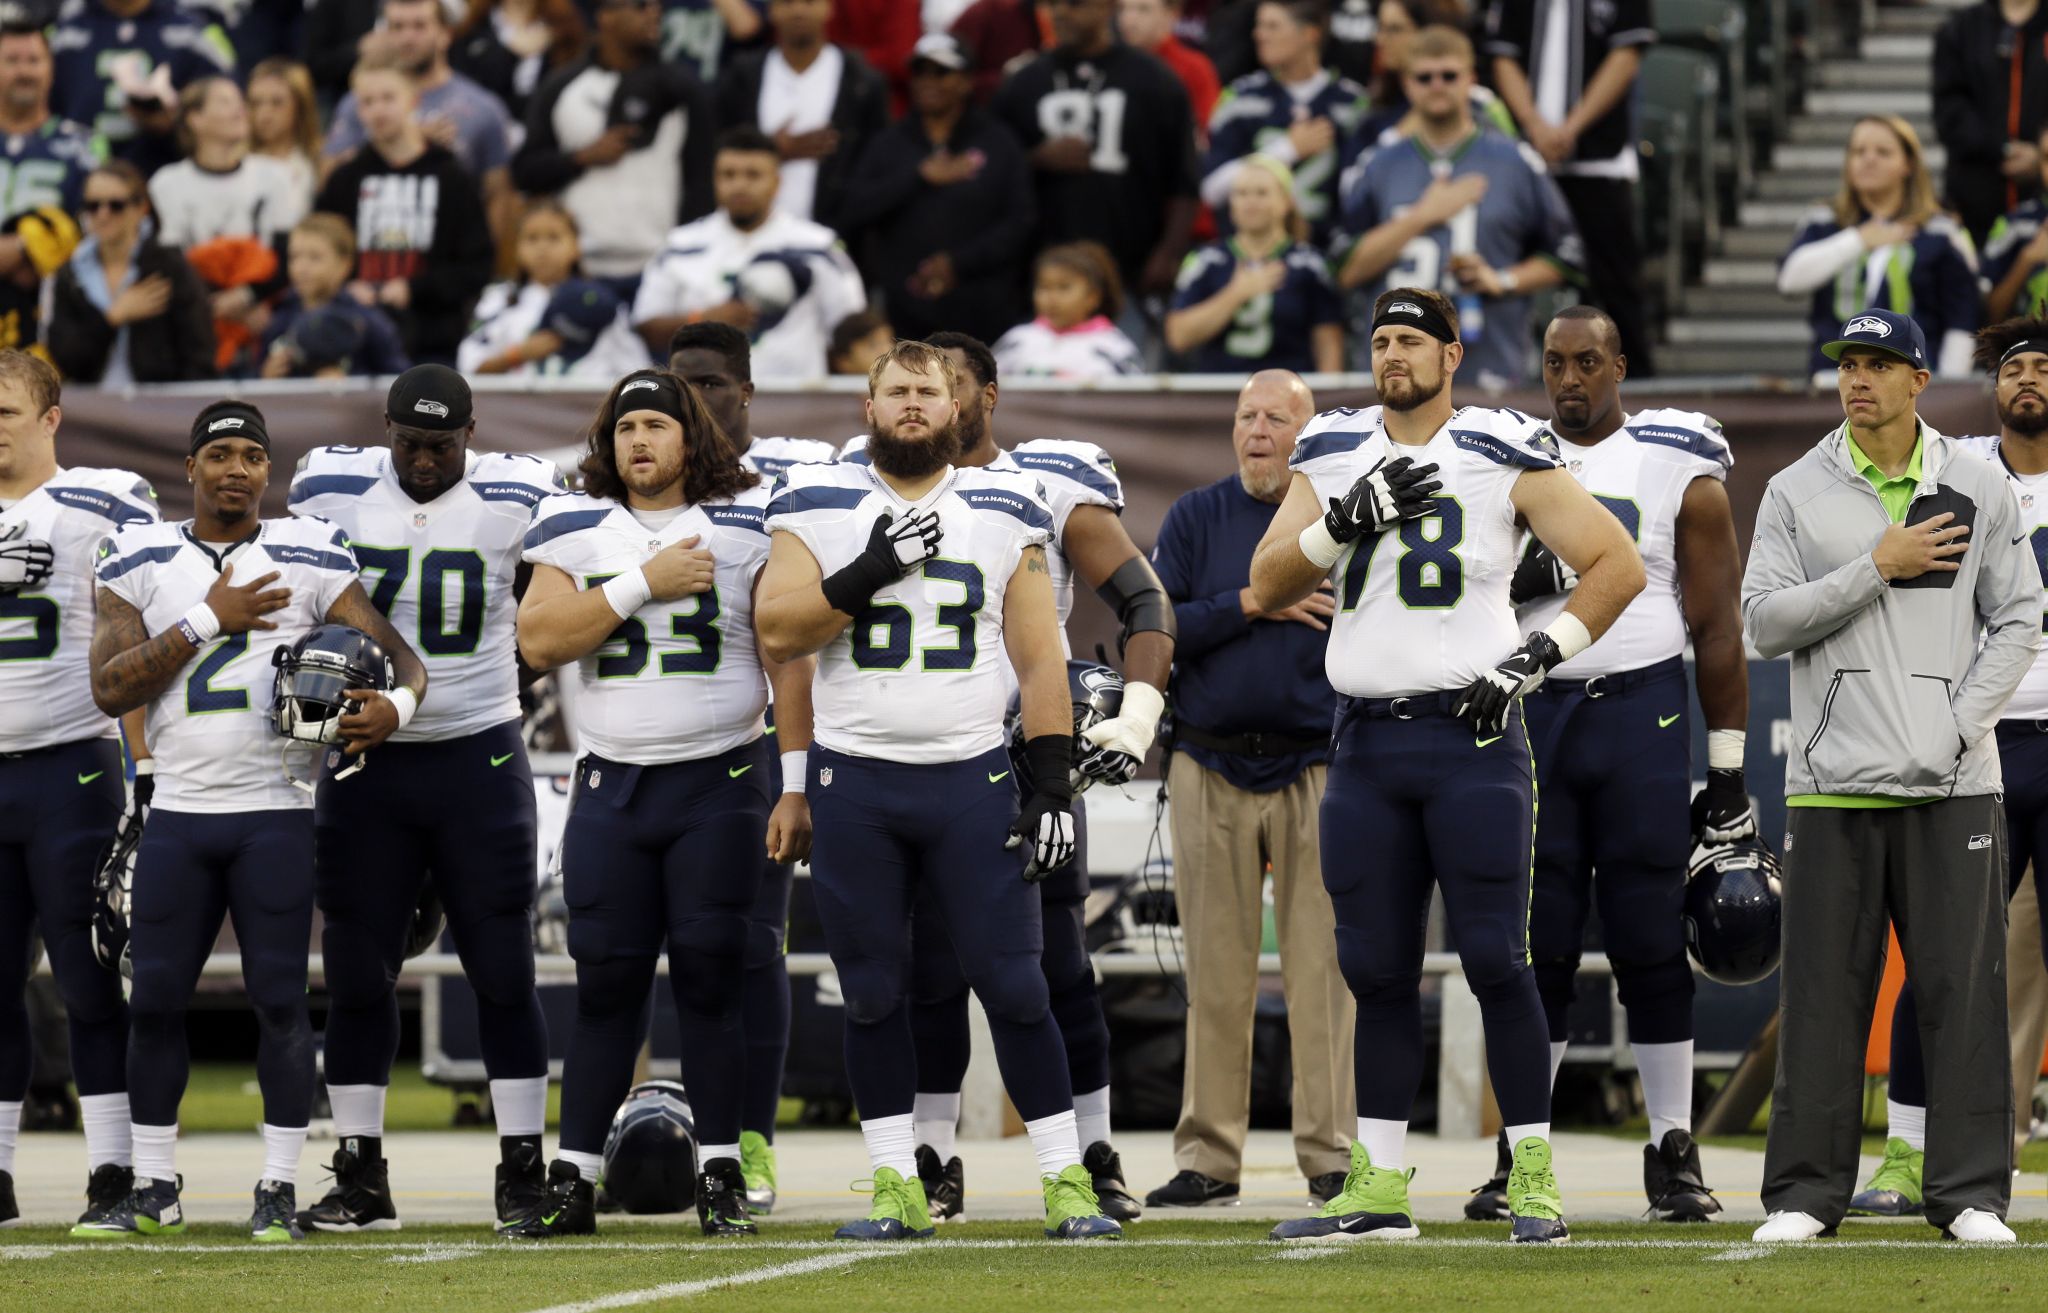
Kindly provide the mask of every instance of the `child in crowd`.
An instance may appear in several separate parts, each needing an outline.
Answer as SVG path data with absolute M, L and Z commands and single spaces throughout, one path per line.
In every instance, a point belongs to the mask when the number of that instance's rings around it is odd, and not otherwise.
M 1039 255 L 1034 267 L 1034 320 L 1008 330 L 992 348 L 1004 377 L 1021 375 L 1086 380 L 1141 373 L 1146 369 L 1139 349 L 1113 321 L 1123 310 L 1123 293 L 1114 260 L 1100 244 L 1086 241 L 1053 246 Z
M 287 268 L 291 287 L 272 313 L 264 333 L 263 378 L 395 375 L 411 367 L 394 325 L 383 310 L 342 295 L 356 258 L 354 232 L 346 221 L 333 214 L 315 213 L 301 220 L 289 234 Z
M 474 327 L 457 349 L 457 367 L 465 374 L 557 375 L 610 381 L 650 363 L 646 346 L 626 321 L 625 306 L 608 286 L 581 277 L 579 233 L 571 214 L 551 201 L 529 207 L 520 224 L 515 247 L 520 277 L 487 286 L 476 308 Z

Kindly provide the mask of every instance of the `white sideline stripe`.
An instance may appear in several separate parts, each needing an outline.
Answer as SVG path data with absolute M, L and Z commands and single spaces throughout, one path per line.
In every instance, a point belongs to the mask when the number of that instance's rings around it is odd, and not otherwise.
M 61 1253 L 69 1252 L 68 1248 L 45 1246 L 18 1246 L 0 1245 L 0 1260 L 38 1259 L 45 1258 Z
M 868 1249 L 815 1256 L 720 1277 L 672 1283 L 609 1295 L 589 1300 L 546 1307 L 536 1313 L 591 1313 L 669 1299 L 686 1298 L 724 1288 L 754 1284 L 847 1267 L 862 1261 L 892 1256 L 898 1251 L 893 1249 Z
M 1708 1255 L 1705 1261 L 1744 1261 L 1767 1256 L 1774 1251 L 1771 1247 L 1759 1244 L 1737 1245 L 1720 1253 Z
M 386 1263 L 403 1264 L 421 1264 L 443 1262 L 468 1258 L 481 1252 L 481 1246 L 465 1243 L 451 1245 L 435 1245 L 417 1252 L 394 1253 L 386 1257 Z

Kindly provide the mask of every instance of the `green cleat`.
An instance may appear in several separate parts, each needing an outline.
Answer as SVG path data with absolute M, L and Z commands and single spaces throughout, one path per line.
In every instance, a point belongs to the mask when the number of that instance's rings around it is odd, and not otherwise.
M 1419 1237 L 1408 1198 L 1408 1186 L 1414 1172 L 1374 1167 L 1366 1147 L 1354 1140 L 1351 1149 L 1351 1165 L 1342 1186 L 1314 1216 L 1281 1222 L 1268 1236 L 1273 1240 L 1335 1243 L 1356 1240 L 1407 1240 Z
M 751 1213 L 766 1215 L 772 1212 L 777 1199 L 777 1170 L 775 1149 L 760 1132 L 743 1131 L 739 1139 L 741 1172 L 744 1179 L 746 1206 Z
M 1058 1175 L 1042 1177 L 1046 1212 L 1045 1231 L 1046 1237 L 1060 1239 L 1122 1239 L 1121 1224 L 1103 1214 L 1087 1167 L 1077 1163 L 1062 1170 Z
M 1546 1140 L 1531 1135 L 1513 1146 L 1513 1156 L 1507 1184 L 1507 1193 L 1512 1224 L 1511 1241 L 1515 1243 L 1561 1243 L 1569 1240 L 1569 1231 L 1562 1217 L 1561 1195 L 1553 1172 L 1551 1150 Z
M 841 1226 L 835 1233 L 835 1239 L 889 1241 L 930 1237 L 934 1232 L 922 1181 L 914 1176 L 907 1180 L 894 1169 L 878 1166 L 871 1181 L 873 1200 L 868 1217 Z
M 1847 1210 L 1850 1215 L 1871 1216 L 1917 1216 L 1923 1212 L 1923 1187 L 1924 1151 L 1913 1149 L 1904 1139 L 1892 1137 L 1887 1140 L 1883 1162 L 1863 1190 L 1851 1199 Z

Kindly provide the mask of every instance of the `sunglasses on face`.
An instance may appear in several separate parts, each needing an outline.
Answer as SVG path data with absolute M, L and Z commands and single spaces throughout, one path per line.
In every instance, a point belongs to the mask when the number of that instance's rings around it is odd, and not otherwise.
M 1447 85 L 1454 84 L 1465 75 L 1460 71 L 1450 70 L 1431 70 L 1408 73 L 1407 77 L 1419 85 L 1427 86 L 1441 83 Z
M 98 213 L 103 210 L 115 214 L 124 213 L 134 202 L 129 198 L 87 198 L 82 203 L 82 211 L 88 214 Z

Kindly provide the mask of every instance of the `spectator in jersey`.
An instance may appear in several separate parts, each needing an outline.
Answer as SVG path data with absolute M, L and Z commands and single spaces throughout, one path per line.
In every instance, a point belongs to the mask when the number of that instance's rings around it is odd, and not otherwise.
M 273 58 L 258 64 L 250 73 L 247 95 L 252 153 L 278 160 L 290 174 L 290 195 L 309 208 L 317 189 L 322 151 L 319 113 L 312 79 L 306 67 L 292 59 Z
M 1392 132 L 1395 140 L 1413 130 L 1410 105 L 1403 78 L 1409 44 L 1421 29 L 1440 25 L 1466 31 L 1470 14 L 1463 0 L 1379 0 L 1374 72 L 1367 84 L 1372 107 L 1360 129 L 1360 161 Z M 1511 138 L 1519 135 L 1511 111 L 1489 88 L 1475 84 L 1470 93 L 1473 121 L 1488 124 Z
M 777 208 L 790 216 L 840 228 L 838 210 L 854 167 L 867 146 L 889 123 L 889 92 L 883 77 L 856 51 L 826 41 L 825 35 L 834 0 L 769 0 L 769 21 L 774 34 L 772 47 L 738 57 L 720 80 L 717 115 L 722 126 L 754 125 L 772 138 L 783 161 Z
M 675 330 L 685 324 L 709 321 L 729 324 L 747 333 L 753 345 L 753 373 L 758 380 L 804 380 L 818 377 L 825 366 L 830 331 L 846 316 L 867 306 L 863 280 L 834 232 L 820 224 L 786 214 L 775 207 L 781 160 L 775 142 L 757 128 L 730 128 L 720 139 L 713 172 L 717 212 L 673 231 L 644 274 L 633 304 L 632 323 L 652 351 L 663 351 Z
M 522 120 L 529 102 L 545 75 L 581 56 L 590 38 L 574 0 L 467 0 L 463 15 L 453 29 L 449 60 L 451 66 L 500 99 L 514 120 Z
M 1855 121 L 1846 150 L 1840 188 L 1832 204 L 1815 208 L 1804 217 L 1779 268 L 1777 289 L 1786 296 L 1809 295 L 1813 337 L 1808 369 L 1832 381 L 1837 368 L 1820 348 L 1840 336 L 1838 326 L 1867 308 L 1909 313 L 1920 326 L 1940 377 L 1969 378 L 1975 331 L 1981 324 L 1982 306 L 1973 249 L 1961 226 L 1941 211 L 1916 131 L 1897 115 L 1869 115 Z
M 190 82 L 180 94 L 177 137 L 185 158 L 158 171 L 150 180 L 151 204 L 161 242 L 183 249 L 221 237 L 254 238 L 266 246 L 282 238 L 310 210 L 309 200 L 296 191 L 289 166 L 270 156 L 253 153 L 250 113 L 241 88 L 229 77 L 210 76 Z
M 359 62 L 350 91 L 368 137 L 360 149 L 330 174 L 316 201 L 316 209 L 340 215 L 353 226 L 358 251 L 356 276 L 348 290 L 358 301 L 382 307 L 398 325 L 408 353 L 415 362 L 449 363 L 468 326 L 469 312 L 493 269 L 493 243 L 476 183 L 449 149 L 428 139 L 417 115 L 420 92 L 410 65 L 375 53 Z
M 847 316 L 834 327 L 827 348 L 827 367 L 830 374 L 842 376 L 867 376 L 875 360 L 890 350 L 898 339 L 889 321 L 877 310 L 865 309 Z
M 1340 176 L 1358 146 L 1358 132 L 1370 104 L 1364 87 L 1330 72 L 1321 62 L 1327 20 L 1320 0 L 1264 0 L 1258 5 L 1254 37 L 1261 68 L 1230 83 L 1209 122 L 1209 146 L 1203 166 L 1202 200 L 1218 212 L 1219 231 L 1228 234 L 1233 181 L 1247 157 L 1256 152 L 1292 168 L 1296 200 L 1314 246 L 1325 245 L 1337 221 Z
M 1982 251 L 1979 282 L 1986 295 L 1986 322 L 1997 323 L 2014 316 L 2033 318 L 2048 316 L 2048 204 L 2037 194 L 2021 202 L 1993 224 Z M 2042 149 L 2039 172 L 2048 178 L 2048 149 Z M 2037 139 L 2037 147 L 2048 147 L 2048 128 Z
M 648 4 L 613 0 L 597 9 L 595 45 L 585 55 L 545 78 L 528 108 L 525 140 L 513 164 L 514 180 L 524 194 L 553 196 L 577 223 L 585 272 L 610 283 L 625 301 L 631 298 L 640 273 L 672 228 L 708 213 L 711 206 L 712 115 L 708 90 L 685 65 L 660 60 L 659 10 Z
M 1056 45 L 1017 72 L 1000 90 L 993 107 L 1025 147 L 1036 174 L 1039 245 L 1095 240 L 1111 253 L 1122 281 L 1139 295 L 1168 293 L 1189 244 L 1197 206 L 1194 134 L 1188 99 L 1178 80 L 1160 61 L 1117 40 L 1112 20 L 1112 0 L 1065 0 L 1049 9 Z
M 2035 0 L 2001 0 L 1955 6 L 1936 34 L 1931 61 L 1933 116 L 1937 137 L 1946 150 L 1944 193 L 1974 242 L 1983 243 L 1994 220 L 2036 194 L 2042 163 L 2038 137 L 2048 126 L 2048 7 Z
M 1038 0 L 974 0 L 955 16 L 949 29 L 975 57 L 974 76 L 976 102 L 989 104 L 1006 79 L 1029 63 L 1047 44 L 1044 21 Z
M 1236 171 L 1228 200 L 1234 236 L 1193 253 L 1183 268 L 1164 331 L 1169 349 L 1185 357 L 1188 372 L 1247 374 L 1263 369 L 1334 372 L 1343 370 L 1343 305 L 1321 253 L 1300 239 L 1307 229 L 1294 199 L 1299 176 L 1283 161 L 1253 154 Z
M 1159 59 L 1179 78 L 1188 95 L 1193 121 L 1202 144 L 1206 145 L 1207 126 L 1221 93 L 1221 81 L 1208 55 L 1182 42 L 1174 32 L 1183 10 L 1182 0 L 1118 0 L 1117 23 L 1119 34 L 1126 43 Z
M 4 164 L 9 184 L 0 194 L 0 223 L 44 206 L 57 206 L 68 212 L 77 210 L 85 177 L 104 155 L 105 145 L 83 126 L 55 116 L 50 107 L 53 65 L 48 39 L 40 28 L 0 25 L 0 164 Z M 13 238 L 0 238 L 0 277 L 12 273 L 22 258 L 21 242 Z
M 85 180 L 82 204 L 86 237 L 54 279 L 42 338 L 53 363 L 68 380 L 112 386 L 214 378 L 214 336 L 206 290 L 178 252 L 155 240 L 144 178 L 132 164 L 117 159 L 98 166 Z
M 1075 242 L 1048 248 L 1035 261 L 1033 291 L 1034 319 L 1009 330 L 992 346 L 1002 375 L 1048 377 L 1079 381 L 1142 373 L 1146 367 L 1140 350 L 1115 322 L 1123 312 L 1123 292 L 1115 262 L 1097 242 Z
M 558 204 L 546 201 L 529 206 L 521 221 L 516 242 L 517 277 L 487 287 L 475 309 L 474 326 L 457 351 L 457 369 L 466 374 L 503 374 L 521 376 L 565 376 L 611 381 L 650 363 L 648 350 L 628 324 L 625 306 L 606 284 L 582 276 L 578 230 L 573 217 Z
M 69 0 L 49 33 L 55 57 L 54 109 L 64 118 L 82 124 L 104 138 L 116 153 L 138 164 L 145 176 L 175 156 L 171 139 L 177 90 L 200 76 L 235 72 L 234 50 L 210 9 L 178 0 Z
M 381 0 L 310 0 L 303 29 L 301 53 L 323 104 L 334 102 L 346 94 L 362 40 L 374 30 L 380 16 Z
M 348 223 L 334 214 L 315 213 L 302 220 L 289 235 L 288 264 L 290 286 L 271 315 L 263 337 L 261 376 L 268 379 L 400 374 L 411 366 L 394 324 L 379 306 L 365 305 L 344 293 L 356 259 L 355 236 Z
M 1407 53 L 1405 81 L 1415 123 L 1403 149 L 1379 149 L 1359 169 L 1357 185 L 1346 194 L 1342 230 L 1334 249 L 1347 250 L 1337 282 L 1346 290 L 1363 288 L 1368 299 L 1394 286 L 1430 288 L 1452 297 L 1458 308 L 1465 374 L 1486 387 L 1533 382 L 1537 364 L 1529 324 L 1530 296 L 1576 277 L 1585 262 L 1580 240 L 1560 192 L 1528 148 L 1473 120 L 1471 96 L 1475 56 L 1470 39 L 1456 29 L 1432 26 L 1415 35 Z
M 764 43 L 767 35 L 766 0 L 662 0 L 662 56 L 665 61 L 686 63 L 706 85 L 714 85 L 721 74 L 739 55 Z
M 1035 223 L 1029 167 L 1012 133 L 972 101 L 971 60 L 958 39 L 943 33 L 921 37 L 911 63 L 912 112 L 875 138 L 851 175 L 841 214 L 842 230 L 857 234 L 867 267 L 903 336 L 918 339 L 947 328 L 991 340 L 1024 317 L 1020 270 Z

